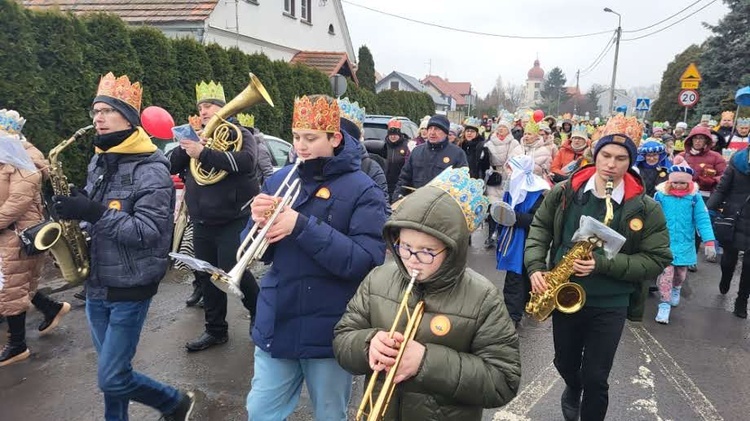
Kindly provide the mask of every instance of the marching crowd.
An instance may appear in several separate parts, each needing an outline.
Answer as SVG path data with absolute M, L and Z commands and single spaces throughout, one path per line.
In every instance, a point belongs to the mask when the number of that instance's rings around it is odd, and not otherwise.
M 127 420 L 130 400 L 158 409 L 166 420 L 189 420 L 196 402 L 194 392 L 166 385 L 134 370 L 131 364 L 153 296 L 169 266 L 176 204 L 173 174 L 184 184 L 190 241 L 195 258 L 228 272 L 237 264 L 236 251 L 253 226 L 268 227 L 265 238 L 269 245 L 261 260 L 272 266 L 259 282 L 244 268 L 238 285 L 251 320 L 253 375 L 246 403 L 249 420 L 284 420 L 296 409 L 303 382 L 310 392 L 315 420 L 346 420 L 353 376 L 395 371 L 396 390 L 384 420 L 481 420 L 482 409 L 503 406 L 517 394 L 521 373 L 518 332 L 528 299 L 550 289 L 557 265 L 570 264 L 571 280 L 582 287 L 588 299 L 580 312 L 553 314 L 554 363 L 566 385 L 560 407 L 566 420 L 604 420 L 608 404 L 608 378 L 626 319 L 641 321 L 649 288 L 654 281 L 660 300 L 656 321 L 667 325 L 671 309 L 679 304 L 681 287 L 690 269 L 696 267 L 701 244 L 707 261 L 721 260 L 720 293 L 726 294 L 741 253 L 744 265 L 733 314 L 746 319 L 750 282 L 750 214 L 743 212 L 750 198 L 749 121 L 725 112 L 717 125 L 707 116 L 688 132 L 686 124 L 646 123 L 619 115 L 602 122 L 506 113 L 494 118 L 467 118 L 460 127 L 439 114 L 421 120 L 419 137 L 408 139 L 396 118 L 389 122 L 383 152 L 368 152 L 362 140 L 364 110 L 354 103 L 316 94 L 295 99 L 292 123 L 293 149 L 288 165 L 273 174 L 263 162 L 264 146 L 257 130 L 220 111 L 228 105 L 220 82 L 196 85 L 197 140 L 182 139 L 168 157 L 160 152 L 141 123 L 141 84 L 110 74 L 103 76 L 91 105 L 95 153 L 88 167 L 86 184 L 46 199 L 42 193 L 48 162 L 23 134 L 24 119 L 15 111 L 0 110 L 0 312 L 6 319 L 10 337 L 0 353 L 0 367 L 27 359 L 25 313 L 33 303 L 45 316 L 39 333 L 51 332 L 71 308 L 36 291 L 41 255 L 24 248 L 22 231 L 46 219 L 79 221 L 90 239 L 90 272 L 83 292 L 92 340 L 97 353 L 97 380 L 104 397 L 104 419 Z M 187 305 L 202 303 L 206 324 L 199 337 L 185 344 L 187 352 L 196 352 L 228 342 L 227 297 L 207 273 L 195 271 L 196 283 Z M 609 253 L 599 249 L 583 257 L 569 258 L 583 216 L 606 220 L 612 230 L 625 239 L 621 249 Z M 506 272 L 502 294 L 486 277 L 466 266 L 472 232 L 488 227 L 484 247 L 495 250 L 498 270 Z M 228 136 L 242 145 L 237 151 L 210 145 L 210 127 L 219 117 L 238 128 Z M 405 336 L 403 322 L 393 323 L 403 301 L 411 308 L 424 306 L 413 338 Z M 275 213 L 287 178 L 298 180 L 299 192 L 292 203 Z

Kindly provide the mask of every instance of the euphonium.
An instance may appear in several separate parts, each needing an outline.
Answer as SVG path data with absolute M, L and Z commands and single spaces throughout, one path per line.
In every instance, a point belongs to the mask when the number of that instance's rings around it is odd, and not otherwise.
M 273 102 L 266 90 L 254 74 L 250 73 L 250 81 L 247 87 L 238 95 L 213 115 L 202 131 L 201 136 L 207 140 L 205 147 L 225 152 L 239 152 L 244 140 L 240 128 L 236 125 L 228 122 L 227 119 L 244 109 L 249 107 L 259 102 L 264 102 L 273 107 Z M 211 185 L 223 180 L 227 175 L 228 171 L 202 168 L 201 163 L 191 157 L 190 166 L 190 172 L 198 185 Z M 233 131 L 235 136 L 230 136 Z
M 72 283 L 80 283 L 88 277 L 90 269 L 90 264 L 86 237 L 79 225 L 79 221 L 71 220 L 59 220 L 47 224 L 40 228 L 34 237 L 34 244 L 37 249 L 50 251 L 60 269 L 65 280 Z M 49 152 L 49 170 L 51 182 L 55 196 L 70 196 L 70 188 L 67 178 L 64 173 L 62 163 L 58 158 L 60 153 L 93 126 L 89 125 L 78 130 L 73 136 L 59 144 Z
M 576 242 L 551 271 L 543 275 L 547 284 L 547 289 L 541 293 L 532 293 L 529 301 L 526 305 L 525 310 L 531 317 L 540 322 L 546 320 L 555 309 L 566 314 L 578 312 L 584 306 L 586 299 L 585 290 L 577 283 L 569 282 L 570 277 L 574 274 L 573 264 L 576 259 L 590 259 L 590 254 L 595 248 L 603 246 L 603 240 L 593 235 L 585 240 Z M 609 178 L 606 183 L 605 190 L 606 215 L 603 223 L 608 226 L 614 217 L 614 211 L 611 197 L 613 189 L 613 179 Z
M 408 303 L 413 286 L 419 273 L 414 271 L 402 299 L 394 321 L 389 332 L 389 338 L 392 338 L 404 314 L 406 318 L 406 323 L 403 334 L 404 340 L 400 347 L 393 366 L 389 368 L 377 397 L 373 394 L 380 371 L 372 373 L 362 401 L 357 411 L 356 420 L 378 421 L 384 419 L 390 401 L 395 389 L 395 376 L 406 348 L 408 341 L 413 340 L 424 313 L 424 301 L 419 301 L 411 312 Z

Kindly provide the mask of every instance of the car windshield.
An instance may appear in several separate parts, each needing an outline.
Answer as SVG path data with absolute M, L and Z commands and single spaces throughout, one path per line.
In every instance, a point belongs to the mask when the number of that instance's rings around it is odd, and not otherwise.
M 367 126 L 364 129 L 365 132 L 364 135 L 365 140 L 370 140 L 375 139 L 382 140 L 386 138 L 387 132 L 387 127 Z

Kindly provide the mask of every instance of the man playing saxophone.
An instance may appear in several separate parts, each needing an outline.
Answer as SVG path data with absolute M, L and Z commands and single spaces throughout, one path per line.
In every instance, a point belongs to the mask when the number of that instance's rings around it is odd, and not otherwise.
M 616 116 L 608 122 L 603 136 L 594 148 L 594 164 L 582 167 L 566 181 L 555 186 L 543 201 L 533 220 L 526 244 L 525 261 L 534 293 L 541 293 L 549 287 L 545 277 L 548 270 L 547 257 L 549 252 L 554 267 L 574 245 L 570 238 L 578 228 L 581 216 L 588 215 L 600 221 L 604 219 L 610 194 L 604 194 L 607 180 L 612 179 L 611 203 L 614 211 L 611 227 L 627 240 L 613 259 L 607 259 L 599 248 L 586 259 L 575 259 L 572 264 L 575 274 L 570 280 L 580 285 L 586 293 L 586 303 L 580 311 L 570 314 L 554 311 L 553 316 L 554 364 L 567 385 L 560 399 L 564 420 L 604 421 L 608 404 L 608 378 L 620 339 L 626 317 L 639 322 L 642 318 L 647 282 L 657 276 L 672 260 L 665 218 L 660 206 L 646 195 L 642 180 L 632 168 L 638 150 L 633 139 L 640 139 L 641 126 L 635 119 Z
M 240 244 L 240 234 L 248 219 L 250 209 L 241 207 L 259 192 L 259 184 L 256 177 L 257 144 L 249 131 L 243 127 L 233 118 L 226 117 L 237 126 L 242 136 L 242 143 L 240 151 L 226 151 L 205 147 L 205 141 L 180 140 L 180 147 L 175 149 L 170 157 L 172 174 L 185 173 L 185 201 L 193 228 L 193 242 L 195 257 L 227 271 L 236 264 L 236 252 Z M 186 344 L 186 349 L 191 352 L 203 350 L 215 345 L 226 343 L 228 339 L 227 308 L 227 295 L 211 283 L 208 274 L 201 272 L 194 272 L 200 280 L 203 297 L 205 316 L 205 331 L 200 337 Z M 226 103 L 223 87 L 218 83 L 212 82 L 202 82 L 196 86 L 197 106 L 204 127 Z M 250 318 L 254 320 L 258 288 L 257 284 L 251 273 L 246 271 L 240 286 L 244 295 L 243 304 L 250 311 Z M 195 160 L 206 170 L 224 170 L 228 175 L 214 184 L 198 180 L 190 169 L 191 158 Z M 237 140 L 237 133 L 231 132 L 228 139 Z
M 59 219 L 84 221 L 91 239 L 90 254 L 91 269 L 86 284 L 86 311 L 94 345 L 98 355 L 98 384 L 104 395 L 104 418 L 108 420 L 127 420 L 130 400 L 158 409 L 168 420 L 187 420 L 194 406 L 194 395 L 161 383 L 134 371 L 131 365 L 151 301 L 169 265 L 168 254 L 170 248 L 175 200 L 174 186 L 169 174 L 169 163 L 140 125 L 139 111 L 141 103 L 142 89 L 139 83 L 131 83 L 127 75 L 116 78 L 111 72 L 102 78 L 90 112 L 96 131 L 94 143 L 96 153 L 89 164 L 85 190 L 71 187 L 71 195 L 53 195 L 54 208 Z

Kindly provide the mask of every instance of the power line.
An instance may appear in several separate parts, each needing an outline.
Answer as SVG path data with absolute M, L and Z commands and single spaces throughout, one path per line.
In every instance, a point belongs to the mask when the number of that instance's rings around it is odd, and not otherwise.
M 581 71 L 581 74 L 585 75 L 597 67 L 612 47 L 616 38 L 616 31 L 615 33 L 605 46 L 604 48 L 591 64 Z
M 679 11 L 655 23 L 645 27 L 639 29 L 633 30 L 624 30 L 623 33 L 633 33 L 640 32 L 658 25 L 669 20 L 685 11 L 703 0 L 697 0 Z
M 558 36 L 527 36 L 489 33 L 462 29 L 414 19 L 382 11 L 346 0 L 341 1 L 347 4 L 381 14 L 410 22 L 438 28 L 452 31 L 462 33 L 500 38 L 517 39 L 546 40 L 579 38 L 590 37 L 610 33 L 611 30 L 582 34 Z
M 667 29 L 677 24 L 682 22 L 686 19 L 696 14 L 709 6 L 718 0 L 713 0 L 708 3 L 702 7 L 691 13 L 686 16 L 681 20 L 676 21 L 671 24 L 657 30 L 648 34 L 643 35 L 638 37 L 627 39 L 623 39 L 620 41 L 633 41 L 648 37 L 654 35 Z

